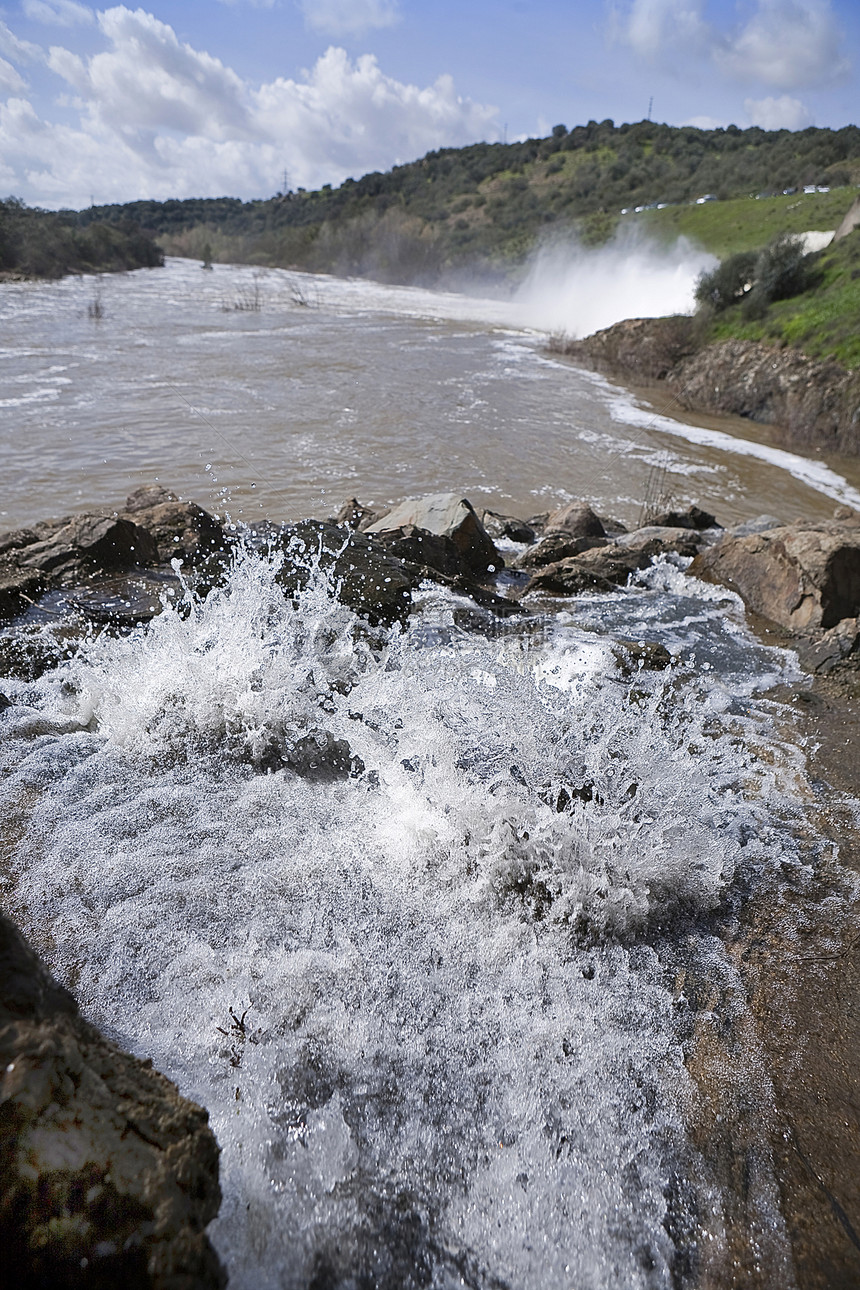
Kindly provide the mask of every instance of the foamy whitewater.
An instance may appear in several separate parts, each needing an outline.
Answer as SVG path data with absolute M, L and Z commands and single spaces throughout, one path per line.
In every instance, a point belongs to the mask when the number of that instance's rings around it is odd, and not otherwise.
M 615 592 L 544 604 L 503 623 L 436 586 L 421 588 L 407 629 L 370 630 L 341 605 L 318 572 L 300 597 L 286 600 L 277 583 L 278 555 L 247 550 L 205 603 L 190 595 L 129 636 L 89 636 L 76 655 L 37 681 L 3 679 L 0 803 L 3 900 L 93 1021 L 207 1107 L 220 1145 L 224 1205 L 210 1232 L 235 1290 L 453 1290 L 612 1290 L 722 1284 L 732 1197 L 694 1145 L 697 1094 L 685 1067 L 702 1017 L 684 982 L 704 982 L 732 1006 L 710 1018 L 718 1028 L 744 1020 L 746 992 L 724 947 L 749 902 L 801 891 L 824 844 L 807 814 L 803 755 L 780 730 L 766 690 L 798 675 L 795 656 L 755 643 L 736 596 L 685 577 L 681 558 L 667 558 Z M 161 274 L 136 274 L 104 283 L 104 326 L 87 317 L 88 283 L 17 285 L 3 296 L 10 378 L 0 415 L 9 481 L 3 528 L 65 510 L 120 504 L 129 488 L 154 479 L 242 520 L 331 514 L 351 492 L 377 504 L 447 487 L 526 515 L 575 496 L 635 524 L 649 472 L 659 467 L 676 502 L 705 504 L 722 518 L 829 513 L 833 498 L 859 502 L 847 481 L 812 463 L 655 418 L 606 382 L 545 357 L 505 304 L 357 283 L 174 262 Z M 783 1290 L 795 1283 L 765 1127 L 745 1154 L 746 1204 L 764 1284 Z M 728 1075 L 754 1126 L 767 1126 L 773 1094 L 750 1036 Z M 674 660 L 664 672 L 640 670 L 617 640 L 661 642 Z M 51 635 L 64 627 L 34 610 L 30 629 Z M 238 307 L 260 286 L 259 312 Z
M 3 745 L 3 817 L 23 822 L 8 895 L 92 1019 L 208 1107 L 222 1151 L 223 1208 L 211 1232 L 236 1288 L 350 1286 L 663 1287 L 721 1238 L 724 1198 L 687 1138 L 692 1089 L 684 1067 L 685 1002 L 675 983 L 681 968 L 724 980 L 734 975 L 710 919 L 734 890 L 765 887 L 798 862 L 791 829 L 797 769 L 789 755 L 774 764 L 772 730 L 755 691 L 790 673 L 791 658 L 749 640 L 738 604 L 662 563 L 632 588 L 495 635 L 456 626 L 457 600 L 428 585 L 410 629 L 368 635 L 319 578 L 294 604 L 276 586 L 277 559 L 248 553 L 204 604 L 187 601 L 126 638 L 92 640 L 74 660 L 34 684 L 13 683 Z M 610 643 L 620 623 L 669 644 L 678 661 L 668 674 L 618 671 Z M 773 1285 L 792 1285 L 791 1266 L 772 1183 L 757 1198 Z M 352 774 L 328 759 L 335 741 L 350 748 Z M 755 1080 L 747 1096 L 767 1108 L 768 1086 Z

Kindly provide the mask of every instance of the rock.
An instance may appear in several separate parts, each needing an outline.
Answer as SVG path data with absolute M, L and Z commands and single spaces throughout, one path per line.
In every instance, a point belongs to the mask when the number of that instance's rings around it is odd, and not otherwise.
M 474 577 L 485 578 L 504 568 L 504 561 L 486 532 L 470 502 L 455 493 L 428 496 L 402 503 L 392 511 L 369 526 L 365 531 L 370 534 L 397 529 L 410 525 L 434 534 L 450 538 L 458 550 L 463 565 Z
M 365 534 L 351 531 L 320 521 L 307 520 L 281 526 L 277 543 L 286 553 L 287 559 L 278 577 L 279 584 L 288 592 L 301 591 L 309 582 L 312 564 L 318 560 L 320 569 L 332 576 L 339 600 L 374 625 L 406 621 L 411 605 L 411 592 L 421 579 L 416 572 L 405 567 L 402 561 L 388 554 L 382 545 Z
M 684 527 L 659 526 L 655 524 L 646 526 L 627 534 L 620 535 L 615 539 L 618 546 L 626 549 L 639 551 L 653 559 L 656 555 L 673 553 L 693 557 L 703 544 L 700 532 Z
M 783 520 L 764 514 L 733 526 L 725 532 L 729 535 L 737 537 L 746 536 L 767 531 L 774 528 L 783 527 Z
M 351 498 L 342 506 L 333 520 L 334 524 L 342 525 L 352 529 L 360 530 L 372 523 L 379 517 L 379 513 L 363 505 L 355 498 Z
M 463 573 L 463 563 L 459 549 L 450 537 L 429 532 L 412 525 L 405 525 L 399 528 L 383 530 L 376 535 L 376 541 L 391 555 L 431 574 L 438 573 L 450 578 L 455 578 Z
M 565 533 L 553 531 L 548 533 L 537 543 L 518 556 L 511 563 L 515 569 L 532 569 L 541 567 L 581 553 L 592 548 L 607 546 L 606 537 L 588 536 L 575 537 Z
M 612 650 L 619 671 L 625 676 L 630 676 L 641 670 L 663 670 L 671 665 L 672 657 L 667 649 L 659 642 L 629 640 L 620 638 L 613 643 Z
M 157 562 L 158 558 L 157 546 L 149 533 L 130 519 L 88 513 L 76 516 L 49 537 L 7 554 L 7 558 L 22 569 L 38 575 L 55 585 L 70 585 L 95 573 L 107 574 Z
M 233 539 L 227 533 L 220 520 L 194 503 L 180 501 L 176 495 L 158 486 L 147 486 L 136 490 L 127 498 L 125 511 L 121 517 L 131 521 L 148 533 L 156 548 L 155 559 L 167 564 L 172 558 L 178 558 L 194 569 L 215 557 L 224 561 L 232 549 Z
M 46 589 L 46 582 L 40 574 L 31 570 L 23 570 L 12 564 L 6 564 L 0 558 L 0 621 L 7 621 L 26 610 Z
M 481 517 L 481 521 L 488 535 L 494 539 L 503 538 L 520 543 L 535 543 L 537 535 L 535 528 L 528 522 L 513 516 L 504 515 L 488 510 L 483 510 Z
M 736 590 L 752 610 L 789 629 L 800 631 L 835 626 L 841 619 L 856 617 L 860 609 L 860 529 L 853 525 L 834 521 L 815 523 L 800 523 L 742 537 L 725 536 L 719 543 L 702 551 L 689 566 L 688 573 Z
M 110 579 L 97 579 L 80 588 L 74 588 L 69 595 L 69 604 L 90 622 L 125 630 L 150 620 L 162 611 L 162 596 L 176 601 L 181 593 L 181 586 L 175 575 L 151 572 L 142 570 L 133 575 L 119 575 Z
M 566 534 L 572 537 L 606 537 L 605 531 L 602 523 L 590 506 L 580 501 L 572 501 L 557 509 L 549 515 L 544 529 L 545 534 L 557 532 Z
M 34 681 L 51 669 L 73 656 L 79 646 L 83 633 L 82 629 L 73 624 L 61 622 L 49 630 L 43 626 L 27 626 L 0 634 L 0 676 L 29 681 Z
M 649 525 L 653 526 L 670 527 L 692 529 L 700 531 L 711 528 L 721 528 L 714 516 L 692 504 L 684 511 L 669 510 L 649 518 Z
M 647 566 L 650 562 L 650 555 L 644 551 L 627 549 L 613 545 L 602 548 L 595 548 L 545 567 L 533 575 L 523 593 L 542 592 L 558 595 L 574 595 L 586 591 L 607 591 L 620 584 L 624 584 L 631 573 Z
M 206 1290 L 226 1285 L 226 1276 L 203 1230 L 219 1207 L 218 1150 L 205 1110 L 181 1097 L 173 1084 L 151 1067 L 118 1049 L 80 1017 L 73 997 L 55 982 L 7 917 L 0 915 L 0 1240 L 3 1252 L 3 1284 L 21 1290 L 127 1287 L 131 1290 Z
M 860 654 L 860 619 L 855 617 L 843 619 L 817 639 L 801 643 L 797 650 L 800 663 L 805 670 L 819 674 L 827 674 L 844 661 Z

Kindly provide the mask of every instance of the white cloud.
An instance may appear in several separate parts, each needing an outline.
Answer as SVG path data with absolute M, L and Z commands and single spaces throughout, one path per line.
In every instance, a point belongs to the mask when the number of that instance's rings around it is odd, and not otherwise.
M 91 9 L 72 0 L 23 0 L 23 11 L 31 20 L 54 26 L 68 27 L 90 23 L 94 20 L 94 14 Z
M 308 26 L 329 36 L 340 37 L 360 35 L 372 29 L 390 27 L 400 21 L 397 0 L 300 0 L 300 7 Z
M 724 118 L 718 118 L 708 115 L 698 115 L 685 119 L 681 125 L 709 131 L 724 128 L 730 123 Z
M 13 65 L 4 59 L 0 58 L 0 93 L 15 93 L 27 87 L 26 83 L 17 70 Z
M 829 0 L 758 0 L 748 21 L 727 30 L 706 21 L 704 0 L 633 0 L 627 7 L 614 10 L 610 26 L 614 35 L 632 47 L 639 56 L 651 62 L 682 71 L 708 60 L 724 75 L 747 83 L 787 90 L 830 84 L 847 70 L 848 65 L 840 54 L 840 32 Z
M 758 10 L 724 50 L 717 52 L 718 63 L 734 76 L 748 83 L 759 83 L 787 90 L 826 84 L 841 76 L 848 66 L 840 54 L 840 35 L 828 0 L 760 0 Z
M 799 100 L 786 95 L 778 97 L 769 96 L 760 100 L 746 99 L 744 103 L 751 125 L 758 126 L 766 130 L 777 130 L 781 129 L 794 130 L 802 129 L 812 124 L 812 116 L 807 107 Z
M 651 60 L 664 61 L 671 59 L 679 48 L 689 51 L 703 49 L 711 38 L 711 32 L 704 20 L 702 0 L 633 0 L 627 21 L 622 31 L 623 37 L 639 55 Z
M 0 21 L 0 54 L 4 54 L 9 58 L 18 61 L 30 62 L 38 60 L 42 55 L 42 50 L 38 45 L 19 39 L 1 19 Z
M 449 75 L 423 88 L 386 77 L 373 55 L 351 60 L 343 49 L 331 47 L 304 76 L 251 86 L 220 61 L 179 41 L 172 28 L 142 10 L 131 11 L 122 5 L 99 14 L 97 21 L 110 47 L 85 59 L 59 45 L 50 48 L 46 65 L 71 88 L 78 122 L 53 125 L 40 119 L 26 100 L 19 97 L 0 109 L 0 155 L 17 176 L 14 187 L 25 200 L 45 205 L 84 205 L 93 193 L 98 201 L 121 201 L 139 197 L 231 194 L 246 197 L 268 194 L 278 188 L 285 167 L 294 185 L 312 188 L 414 158 L 429 149 L 497 136 L 496 110 L 460 97 Z

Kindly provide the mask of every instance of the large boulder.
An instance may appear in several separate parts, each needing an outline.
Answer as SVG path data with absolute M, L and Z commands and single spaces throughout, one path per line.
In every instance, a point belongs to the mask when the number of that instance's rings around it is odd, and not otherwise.
M 110 574 L 140 565 L 150 565 L 158 561 L 157 546 L 150 534 L 131 519 L 100 514 L 85 513 L 74 517 L 47 538 L 8 552 L 6 557 L 20 568 L 40 575 L 57 585 L 69 586 L 94 573 Z
M 735 590 L 750 609 L 784 627 L 798 631 L 836 626 L 842 619 L 856 617 L 860 609 L 860 524 L 834 521 L 799 523 L 741 537 L 726 536 L 717 544 L 700 552 L 689 567 L 688 573 Z
M 476 577 L 490 577 L 504 567 L 504 562 L 469 501 L 455 493 L 445 493 L 403 502 L 392 511 L 366 528 L 365 532 L 371 534 L 400 529 L 409 526 L 437 535 L 450 538 L 458 552 L 465 571 Z
M 562 533 L 578 538 L 606 536 L 603 523 L 589 505 L 581 501 L 574 500 L 557 509 L 549 515 L 544 530 L 545 534 Z
M 204 1230 L 219 1208 L 218 1149 L 205 1110 L 181 1097 L 173 1084 L 150 1066 L 117 1049 L 80 1016 L 73 997 L 55 982 L 8 918 L 0 915 L 0 1279 L 11 1290 L 108 1290 L 114 1286 L 137 1290 L 203 1290 L 225 1286 L 226 1278 Z
M 213 556 L 226 557 L 233 542 L 220 520 L 194 503 L 180 501 L 175 494 L 158 485 L 138 487 L 127 499 L 125 510 L 120 517 L 133 523 L 146 531 L 154 542 L 158 559 L 165 564 L 175 557 L 192 567 Z

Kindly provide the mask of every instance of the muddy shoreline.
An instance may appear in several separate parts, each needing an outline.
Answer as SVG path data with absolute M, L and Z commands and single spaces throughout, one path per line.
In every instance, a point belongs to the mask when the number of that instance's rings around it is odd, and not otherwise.
M 806 776 L 811 792 L 805 806 L 814 824 L 833 844 L 833 856 L 825 859 L 816 881 L 818 904 L 809 909 L 801 942 L 786 953 L 778 908 L 758 908 L 742 937 L 730 949 L 744 980 L 760 1046 L 773 1087 L 775 1119 L 770 1129 L 773 1159 L 799 1290 L 847 1290 L 860 1284 L 860 1061 L 860 942 L 855 929 L 860 898 L 853 887 L 860 876 L 860 822 L 853 799 L 860 798 L 860 671 L 846 668 L 824 676 L 815 676 L 773 692 L 787 736 L 806 748 Z M 778 628 L 753 621 L 758 634 L 770 644 L 792 645 Z M 769 1284 L 766 1274 L 759 1280 L 733 1280 L 731 1284 Z

